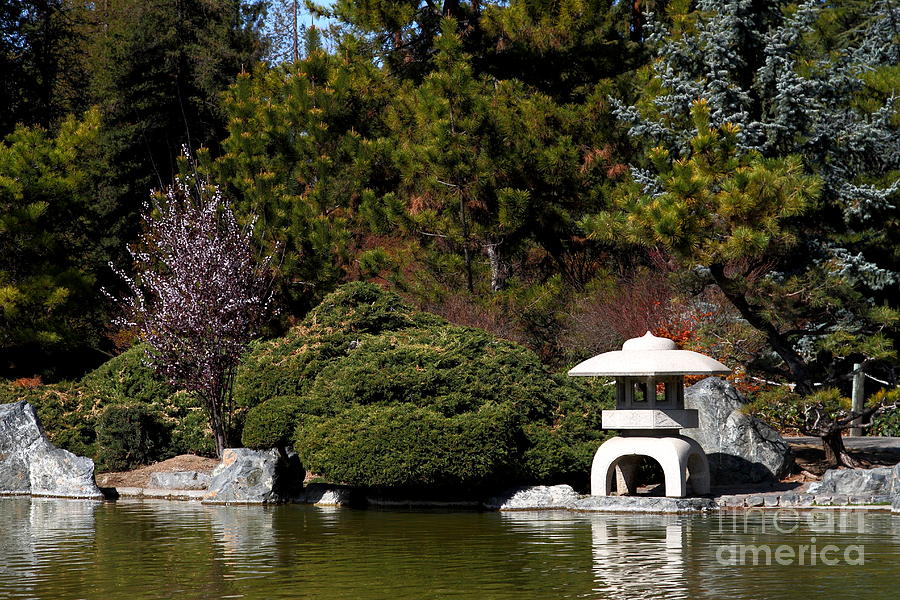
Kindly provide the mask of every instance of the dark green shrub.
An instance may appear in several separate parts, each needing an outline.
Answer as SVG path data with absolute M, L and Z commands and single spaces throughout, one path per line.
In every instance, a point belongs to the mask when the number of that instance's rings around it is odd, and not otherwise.
M 214 455 L 215 450 L 205 413 L 195 395 L 176 391 L 143 364 L 144 347 L 135 346 L 104 364 L 79 381 L 29 387 L 8 383 L 0 386 L 0 399 L 5 402 L 24 400 L 33 405 L 51 442 L 78 455 L 92 457 L 100 468 L 122 468 L 139 465 L 141 460 L 161 460 L 183 453 Z M 109 432 L 120 426 L 108 421 L 100 422 L 104 415 L 119 414 L 114 410 L 107 413 L 108 408 L 121 406 L 121 418 L 128 422 L 138 410 L 145 413 L 136 426 L 153 434 L 151 442 L 140 442 L 140 435 L 133 433 L 130 438 L 145 445 L 128 450 L 120 441 L 108 437 L 101 443 L 97 442 L 102 428 Z
M 511 481 L 512 472 L 509 465 L 517 453 L 514 435 L 516 418 L 511 406 L 490 404 L 482 407 L 479 411 L 448 417 L 429 409 L 404 405 L 351 407 L 331 417 L 305 417 L 298 425 L 295 436 L 295 447 L 304 466 L 310 471 L 327 474 L 333 480 L 360 486 L 401 488 L 476 487 L 488 484 L 500 484 Z
M 430 325 L 447 324 L 440 317 L 415 311 L 396 294 L 367 283 L 355 282 L 343 286 L 328 296 L 296 327 L 289 331 L 284 338 L 253 344 L 237 370 L 234 393 L 235 405 L 241 409 L 249 409 L 275 396 L 301 396 L 320 372 L 328 365 L 355 349 L 362 338 L 391 331 Z
M 589 381 L 579 380 L 558 388 L 558 404 L 552 424 L 540 421 L 530 423 L 523 427 L 528 440 L 521 461 L 521 472 L 524 479 L 549 484 L 568 483 L 580 488 L 587 488 L 593 455 L 610 434 L 601 429 L 601 410 L 614 408 L 613 388 L 595 380 Z
M 301 399 L 294 396 L 286 396 L 273 398 L 250 410 L 244 425 L 242 436 L 242 442 L 245 447 L 263 449 L 277 447 L 285 447 L 292 444 L 292 435 L 296 426 L 297 418 L 304 406 Z
M 434 315 L 417 311 L 402 300 L 397 294 L 383 289 L 375 285 L 362 282 L 354 282 L 342 286 L 327 296 L 323 300 L 304 320 L 302 327 L 309 329 L 340 331 L 351 333 L 379 333 L 415 327 L 446 323 L 443 319 Z
M 205 409 L 201 406 L 198 398 L 187 392 L 178 392 L 167 398 L 161 405 L 152 405 L 163 412 L 166 426 L 169 430 L 170 444 L 164 458 L 182 454 L 194 454 L 204 456 L 215 456 L 216 450 L 213 436 Z
M 174 393 L 175 389 L 163 380 L 149 367 L 144 364 L 145 346 L 136 345 L 123 353 L 111 359 L 81 379 L 78 386 L 93 396 L 106 396 L 121 402 L 125 400 L 145 404 L 159 403 Z
M 872 422 L 872 426 L 867 430 L 867 435 L 877 436 L 896 437 L 900 436 L 900 410 L 893 410 L 875 416 Z
M 550 418 L 561 384 L 564 389 L 570 382 L 559 382 L 546 372 L 535 355 L 521 346 L 495 338 L 483 331 L 444 324 L 392 332 L 379 336 L 361 336 L 356 347 L 342 359 L 333 361 L 322 369 L 309 388 L 305 401 L 312 407 L 321 407 L 332 412 L 353 404 L 390 404 L 402 402 L 429 408 L 448 416 L 475 410 L 486 402 L 509 402 L 528 420 Z
M 454 326 L 437 317 L 413 310 L 396 296 L 373 285 L 357 283 L 342 287 L 328 298 L 284 338 L 256 344 L 239 369 L 236 396 L 242 406 L 249 407 L 242 440 L 247 446 L 264 447 L 283 443 L 289 420 L 300 422 L 292 443 L 309 469 L 333 480 L 380 487 L 477 486 L 489 481 L 498 485 L 513 478 L 521 482 L 586 482 L 593 453 L 604 438 L 598 418 L 611 389 L 550 374 L 533 352 L 480 330 Z M 513 418 L 484 421 L 499 406 Z M 490 435 L 479 439 L 477 431 L 490 431 Z
M 116 404 L 105 407 L 97 421 L 97 449 L 96 458 L 98 469 L 115 471 L 129 469 L 159 460 L 169 445 L 168 432 L 159 414 L 151 410 L 148 406 L 140 404 Z
M 298 396 L 303 394 L 316 376 L 327 364 L 346 355 L 353 348 L 354 338 L 344 333 L 310 333 L 301 326 L 291 330 L 285 337 L 252 345 L 251 350 L 244 358 L 236 373 L 234 396 L 235 405 L 241 410 L 246 410 L 276 396 Z
M 215 454 L 215 448 L 205 411 L 196 395 L 179 391 L 164 381 L 150 368 L 144 364 L 144 346 L 138 344 L 87 375 L 75 386 L 82 397 L 83 410 L 99 414 L 106 406 L 136 405 L 145 407 L 148 414 L 154 415 L 156 435 L 153 452 L 149 453 L 137 451 L 135 456 L 145 456 L 147 460 L 163 460 L 179 454 L 187 453 L 211 456 Z M 104 454 L 103 445 L 99 444 L 95 459 L 106 468 L 107 459 Z M 96 427 L 99 437 L 99 422 Z M 135 466 L 146 463 L 131 463 Z

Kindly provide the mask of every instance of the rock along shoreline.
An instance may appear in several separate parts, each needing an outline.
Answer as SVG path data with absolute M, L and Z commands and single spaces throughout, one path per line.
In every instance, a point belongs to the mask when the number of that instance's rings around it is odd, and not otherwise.
M 605 497 L 581 495 L 568 485 L 520 487 L 482 500 L 459 500 L 415 499 L 374 494 L 366 490 L 344 486 L 313 483 L 306 486 L 301 493 L 281 502 L 320 506 L 386 509 L 422 509 L 508 511 L 533 511 L 564 510 L 576 512 L 607 512 L 673 514 L 738 510 L 744 509 L 761 510 L 793 509 L 798 510 L 836 509 L 849 510 L 890 511 L 900 514 L 900 497 L 882 494 L 825 494 L 790 491 L 773 491 L 721 494 L 708 497 L 673 498 L 650 496 L 611 496 Z M 205 490 L 183 490 L 152 488 L 102 488 L 111 498 L 158 499 L 202 502 L 206 504 L 243 505 L 272 505 L 268 502 L 207 500 Z

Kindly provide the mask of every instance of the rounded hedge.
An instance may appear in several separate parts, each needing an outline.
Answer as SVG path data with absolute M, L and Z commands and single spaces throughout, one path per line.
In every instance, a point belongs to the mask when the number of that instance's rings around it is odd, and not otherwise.
M 394 488 L 414 488 L 477 487 L 489 483 L 500 483 L 498 477 L 509 480 L 512 473 L 510 467 L 517 452 L 514 422 L 516 418 L 510 405 L 490 404 L 477 411 L 448 417 L 429 409 L 403 406 L 353 406 L 333 416 L 304 418 L 297 427 L 295 441 L 305 468 L 316 473 L 327 473 L 329 478 L 359 486 Z
M 98 417 L 96 433 L 97 445 L 96 462 L 99 469 L 117 471 L 129 469 L 159 460 L 165 453 L 169 444 L 169 433 L 159 414 L 146 405 L 142 404 L 129 403 L 108 405 Z
M 592 454 L 605 436 L 600 427 L 600 411 L 611 402 L 610 389 L 548 373 L 534 352 L 480 330 L 454 326 L 436 316 L 415 311 L 394 294 L 370 284 L 356 283 L 339 288 L 284 338 L 256 345 L 243 361 L 237 377 L 236 399 L 249 408 L 242 441 L 251 447 L 271 447 L 290 441 L 308 469 L 332 480 L 357 485 L 389 487 L 475 486 L 512 481 L 586 483 Z M 288 420 L 297 424 L 291 440 L 284 439 Z
M 242 442 L 246 447 L 263 449 L 277 447 L 285 447 L 291 445 L 293 432 L 299 415 L 303 412 L 303 404 L 301 399 L 295 396 L 283 396 L 270 399 L 249 413 L 245 422 L 242 435 Z

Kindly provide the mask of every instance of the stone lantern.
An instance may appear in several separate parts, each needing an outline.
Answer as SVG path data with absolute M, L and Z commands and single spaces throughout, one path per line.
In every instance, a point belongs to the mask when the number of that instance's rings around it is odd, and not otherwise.
M 606 376 L 615 378 L 616 409 L 602 411 L 603 428 L 620 430 L 622 435 L 606 441 L 598 450 L 593 461 L 591 475 L 591 495 L 607 496 L 611 494 L 613 478 L 617 478 L 619 492 L 635 493 L 634 478 L 641 456 L 651 457 L 661 465 L 664 473 L 666 495 L 670 497 L 686 497 L 689 491 L 695 494 L 709 494 L 709 469 L 705 452 L 695 440 L 679 434 L 680 428 L 694 428 L 698 426 L 698 411 L 684 409 L 684 376 L 726 374 L 731 372 L 725 365 L 707 356 L 692 351 L 678 350 L 673 340 L 654 336 L 649 331 L 644 336 L 626 341 L 621 350 L 604 353 L 584 361 L 567 372 L 571 376 Z

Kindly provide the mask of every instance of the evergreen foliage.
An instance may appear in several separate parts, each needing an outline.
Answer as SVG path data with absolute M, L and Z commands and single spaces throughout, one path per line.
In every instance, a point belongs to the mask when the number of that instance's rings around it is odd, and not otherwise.
M 250 411 L 242 428 L 242 442 L 245 446 L 253 448 L 284 448 L 292 445 L 292 439 L 297 420 L 304 408 L 303 400 L 294 396 L 279 396 L 265 401 L 263 409 Z
M 0 5 L 0 71 L 3 75 L 0 85 L 0 106 L 4 107 L 0 119 L 0 138 L 15 130 L 16 125 L 51 127 L 64 120 L 69 113 L 79 113 L 88 107 L 77 98 L 79 84 L 83 84 L 77 58 L 78 31 L 76 26 L 81 10 L 78 4 L 60 0 L 5 0 Z
M 330 479 L 356 485 L 383 488 L 441 488 L 470 489 L 488 485 L 497 486 L 511 483 L 516 451 L 514 419 L 509 406 L 484 405 L 477 410 L 447 417 L 429 409 L 399 405 L 351 407 L 332 416 L 314 416 L 301 420 L 296 432 L 295 443 L 305 467 L 313 472 L 326 474 Z
M 155 414 L 144 404 L 110 404 L 102 411 L 97 420 L 97 440 L 96 467 L 101 470 L 122 471 L 155 462 L 163 456 L 162 450 L 168 446 L 167 432 L 159 416 Z
M 396 144 L 393 156 L 401 180 L 397 190 L 382 199 L 381 227 L 399 227 L 420 238 L 422 244 L 435 249 L 446 248 L 461 259 L 461 275 L 469 292 L 484 288 L 496 291 L 506 288 L 511 274 L 511 260 L 529 241 L 554 248 L 572 229 L 571 212 L 578 209 L 583 190 L 594 184 L 596 171 L 583 168 L 583 158 L 575 136 L 579 115 L 513 80 L 498 81 L 476 76 L 451 20 L 445 20 L 442 35 L 435 42 L 434 70 L 415 88 L 408 87 L 393 105 L 386 119 Z M 489 285 L 476 285 L 474 263 L 484 256 L 489 265 Z
M 7 192 L 16 198 L 0 200 L 0 218 L 6 222 L 0 237 L 18 236 L 25 250 L 20 257 L 2 251 L 0 266 L 5 309 L 16 310 L 14 324 L 0 328 L 0 351 L 4 375 L 41 375 L 46 378 L 77 377 L 100 362 L 100 355 L 114 351 L 114 344 L 104 338 L 108 331 L 109 304 L 98 291 L 113 284 L 112 272 L 100 266 L 111 260 L 121 263 L 139 228 L 139 207 L 153 186 L 160 186 L 177 172 L 176 159 L 182 145 L 218 147 L 224 124 L 219 95 L 243 68 L 251 68 L 265 50 L 259 34 L 260 4 L 231 0 L 195 1 L 153 0 L 147 3 L 122 0 L 82 4 L 59 0 L 11 0 L 0 5 L 0 106 L 0 136 L 6 138 L 0 175 Z M 35 252 L 35 231 L 46 233 L 47 248 Z M 21 212 L 28 205 L 33 213 Z
M 201 146 L 216 147 L 222 138 L 224 119 L 219 107 L 219 94 L 231 84 L 237 74 L 252 67 L 265 52 L 259 36 L 261 7 L 260 3 L 237 0 L 154 0 L 147 2 L 112 0 L 97 4 L 88 16 L 83 51 L 91 85 L 91 102 L 99 105 L 104 113 L 107 138 L 105 146 L 110 164 L 116 170 L 109 174 L 119 193 L 135 205 L 136 200 L 145 198 L 150 187 L 161 187 L 178 173 L 177 158 L 185 145 L 192 151 Z
M 249 411 L 243 437 L 245 444 L 266 447 L 284 442 L 284 416 L 294 412 L 297 423 L 293 445 L 307 469 L 338 481 L 377 487 L 473 486 L 513 481 L 583 481 L 592 452 L 603 435 L 598 424 L 603 395 L 578 383 L 547 373 L 534 353 L 474 329 L 455 327 L 435 317 L 416 312 L 393 294 L 366 283 L 341 286 L 285 338 L 257 345 L 245 359 L 236 381 L 236 402 L 256 406 Z
M 281 274 L 281 297 L 291 314 L 303 315 L 346 276 L 353 242 L 350 227 L 355 207 L 370 186 L 379 184 L 368 175 L 383 161 L 383 149 L 372 141 L 380 129 L 379 115 L 390 98 L 390 87 L 362 49 L 354 47 L 343 49 L 353 58 L 348 61 L 313 48 L 301 62 L 272 69 L 261 67 L 252 75 L 242 73 L 224 98 L 224 109 L 229 124 L 228 135 L 222 143 L 223 154 L 211 168 L 228 193 L 237 199 L 235 211 L 259 216 L 258 237 L 268 252 L 281 258 L 277 266 Z
M 185 453 L 208 455 L 216 453 L 213 440 L 202 405 L 196 396 L 175 390 L 159 378 L 150 367 L 144 364 L 146 349 L 138 345 L 110 360 L 77 381 L 45 385 L 24 386 L 14 383 L 6 383 L 0 387 L 0 402 L 27 401 L 33 405 L 51 442 L 76 454 L 92 458 L 101 470 L 135 466 Z M 129 443 L 119 443 L 113 430 L 131 436 Z M 141 442 L 132 448 L 131 442 Z M 106 434 L 99 433 L 105 427 Z
M 67 352 L 96 348 L 108 314 L 97 300 L 113 241 L 105 230 L 111 218 L 109 206 L 97 201 L 94 195 L 100 169 L 97 146 L 100 138 L 100 114 L 90 110 L 82 119 L 68 118 L 54 135 L 39 127 L 19 127 L 0 143 L 0 358 L 4 372 L 34 374 L 36 357 L 51 355 L 62 356 Z M 61 375 L 52 366 L 39 370 L 45 375 Z

